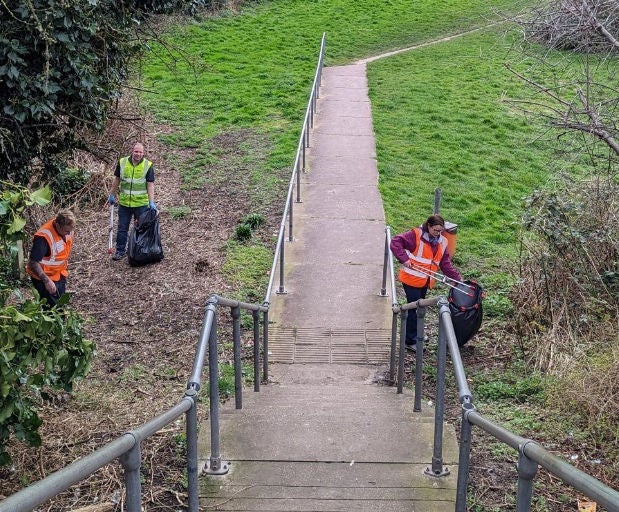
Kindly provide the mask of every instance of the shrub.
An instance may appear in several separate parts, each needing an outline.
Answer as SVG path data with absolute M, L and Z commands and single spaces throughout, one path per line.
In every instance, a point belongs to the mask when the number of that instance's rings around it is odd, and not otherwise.
M 11 434 L 32 446 L 39 446 L 42 442 L 37 430 L 42 422 L 36 411 L 36 401 L 48 390 L 61 390 L 70 391 L 74 382 L 88 373 L 95 348 L 93 343 L 85 339 L 82 334 L 82 318 L 68 308 L 62 308 L 64 296 L 53 309 L 45 310 L 38 299 L 26 301 L 18 305 L 3 305 L 0 309 L 0 465 L 10 464 L 11 459 L 5 448 Z
M 252 231 L 251 227 L 247 224 L 238 224 L 235 230 L 234 238 L 238 241 L 242 242 L 250 240 L 252 236 Z
M 87 184 L 89 177 L 88 171 L 80 168 L 66 167 L 59 170 L 55 175 L 51 183 L 51 190 L 60 197 L 65 197 L 76 193 L 82 189 Z
M 255 230 L 266 222 L 264 218 L 261 214 L 249 214 L 241 220 L 241 224 L 246 224 L 252 229 L 250 230 Z

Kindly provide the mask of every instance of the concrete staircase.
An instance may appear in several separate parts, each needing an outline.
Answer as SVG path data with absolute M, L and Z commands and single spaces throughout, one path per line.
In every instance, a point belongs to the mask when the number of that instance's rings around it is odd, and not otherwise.
M 423 474 L 432 459 L 433 409 L 414 414 L 412 393 L 397 394 L 395 388 L 381 385 L 382 370 L 372 366 L 327 365 L 275 365 L 272 383 L 261 387 L 261 392 L 245 391 L 243 398 L 243 410 L 235 410 L 233 400 L 222 407 L 221 426 L 221 457 L 229 463 L 230 472 L 223 476 L 205 476 L 201 501 L 204 510 L 255 511 L 453 511 L 457 476 L 457 446 L 452 428 L 447 426 L 443 460 L 450 470 L 448 477 L 435 478 Z M 204 440 L 202 453 L 209 453 L 209 439 Z

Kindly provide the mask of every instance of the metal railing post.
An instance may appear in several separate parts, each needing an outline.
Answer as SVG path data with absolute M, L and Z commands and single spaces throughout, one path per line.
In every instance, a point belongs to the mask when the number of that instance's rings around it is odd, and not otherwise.
M 527 456 L 524 452 L 525 445 L 533 441 L 528 440 L 520 445 L 517 467 L 518 477 L 517 493 L 516 508 L 516 512 L 528 512 L 530 509 L 533 492 L 533 481 L 538 469 L 538 464 Z
M 288 217 L 289 225 L 289 230 L 288 228 L 289 233 L 288 240 L 289 242 L 293 242 L 294 239 L 293 234 L 293 205 L 294 203 L 292 195 L 290 196 L 289 207 Z
M 268 308 L 263 314 L 263 382 L 267 383 L 269 376 L 268 368 L 269 352 L 268 346 L 269 342 L 268 329 L 269 319 Z
M 468 402 L 462 405 L 461 424 L 458 469 L 458 475 L 456 493 L 456 497 L 455 512 L 466 512 L 467 500 L 467 492 L 469 469 L 470 455 L 472 439 L 472 426 L 468 419 L 468 415 L 471 410 L 475 410 L 474 405 Z
M 297 193 L 296 203 L 300 203 L 302 202 L 301 197 L 301 172 L 299 171 L 298 158 L 295 162 L 296 183 Z
M 445 383 L 446 364 L 447 342 L 447 337 L 441 321 L 439 324 L 438 350 L 437 357 L 437 375 L 435 416 L 434 431 L 434 442 L 432 462 L 431 467 L 426 468 L 425 473 L 430 476 L 439 477 L 445 476 L 450 473 L 448 468 L 443 465 L 442 453 L 443 435 L 444 407 Z
M 280 241 L 280 260 L 279 267 L 280 281 L 279 288 L 276 294 L 285 294 L 284 281 L 284 264 L 285 260 L 284 249 L 284 237 L 282 237 Z
M 392 384 L 395 383 L 395 369 L 396 361 L 397 339 L 398 317 L 398 313 L 394 311 L 392 315 L 391 340 L 390 362 L 389 373 L 389 377 Z
M 228 473 L 228 465 L 221 460 L 220 447 L 219 416 L 219 375 L 217 345 L 217 311 L 215 313 L 209 338 L 209 402 L 210 424 L 211 453 L 205 473 L 219 475 Z
M 234 365 L 235 387 L 235 409 L 242 409 L 242 376 L 241 353 L 240 315 L 241 316 L 240 306 L 238 305 L 231 308 L 231 313 L 233 325 L 233 357 Z
M 387 237 L 387 229 L 385 236 L 384 259 L 383 264 L 382 283 L 381 287 L 380 296 L 387 296 L 386 290 L 387 276 L 388 264 L 389 252 L 390 254 L 389 247 L 389 241 Z
M 254 370 L 254 391 L 259 393 L 260 389 L 260 336 L 259 313 L 257 310 L 252 311 L 253 329 L 253 348 Z
M 301 158 L 302 156 L 302 171 L 305 172 L 306 170 L 306 151 L 305 138 L 305 134 L 302 134 L 303 140 L 302 144 L 301 142 L 302 153 Z
M 184 396 L 191 398 L 193 405 L 185 414 L 186 418 L 186 422 L 187 480 L 188 502 L 188 508 L 189 512 L 199 512 L 199 495 L 198 472 L 198 435 L 197 406 L 196 402 L 197 392 L 195 389 L 187 389 Z
M 403 392 L 404 368 L 405 350 L 406 328 L 406 322 L 408 314 L 408 310 L 401 310 L 400 315 L 400 336 L 399 353 L 398 370 L 397 389 L 397 393 L 400 394 Z
M 136 443 L 132 448 L 119 457 L 124 470 L 124 478 L 126 489 L 126 508 L 128 512 L 141 512 L 141 477 L 140 473 L 141 459 L 141 451 L 140 444 L 136 439 Z
M 418 304 L 416 313 L 417 317 L 417 338 L 415 364 L 415 386 L 414 409 L 415 412 L 420 412 L 422 409 L 421 405 L 423 376 L 423 355 L 424 343 L 425 321 L 426 307 Z

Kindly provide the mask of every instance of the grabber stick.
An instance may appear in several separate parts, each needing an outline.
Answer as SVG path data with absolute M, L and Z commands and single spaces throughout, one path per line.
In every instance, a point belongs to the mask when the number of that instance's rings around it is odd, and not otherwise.
M 109 233 L 108 254 L 111 254 L 113 251 L 113 236 L 114 214 L 114 205 L 110 203 L 110 214 Z
M 441 282 L 446 285 L 470 297 L 474 296 L 473 292 L 467 292 L 461 289 L 457 286 L 452 285 L 451 283 L 447 282 L 448 280 L 464 286 L 472 290 L 474 289 L 474 286 L 468 284 L 454 279 L 448 278 L 442 274 L 434 271 L 421 268 L 415 265 L 412 265 L 412 268 L 416 271 Z

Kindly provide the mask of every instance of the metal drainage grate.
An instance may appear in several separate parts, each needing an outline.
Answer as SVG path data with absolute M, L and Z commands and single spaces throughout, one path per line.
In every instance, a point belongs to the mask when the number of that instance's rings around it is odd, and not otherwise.
M 288 363 L 377 364 L 388 362 L 391 339 L 391 331 L 387 329 L 335 329 L 313 328 L 279 328 L 275 327 L 269 329 L 269 360 L 273 362 Z

